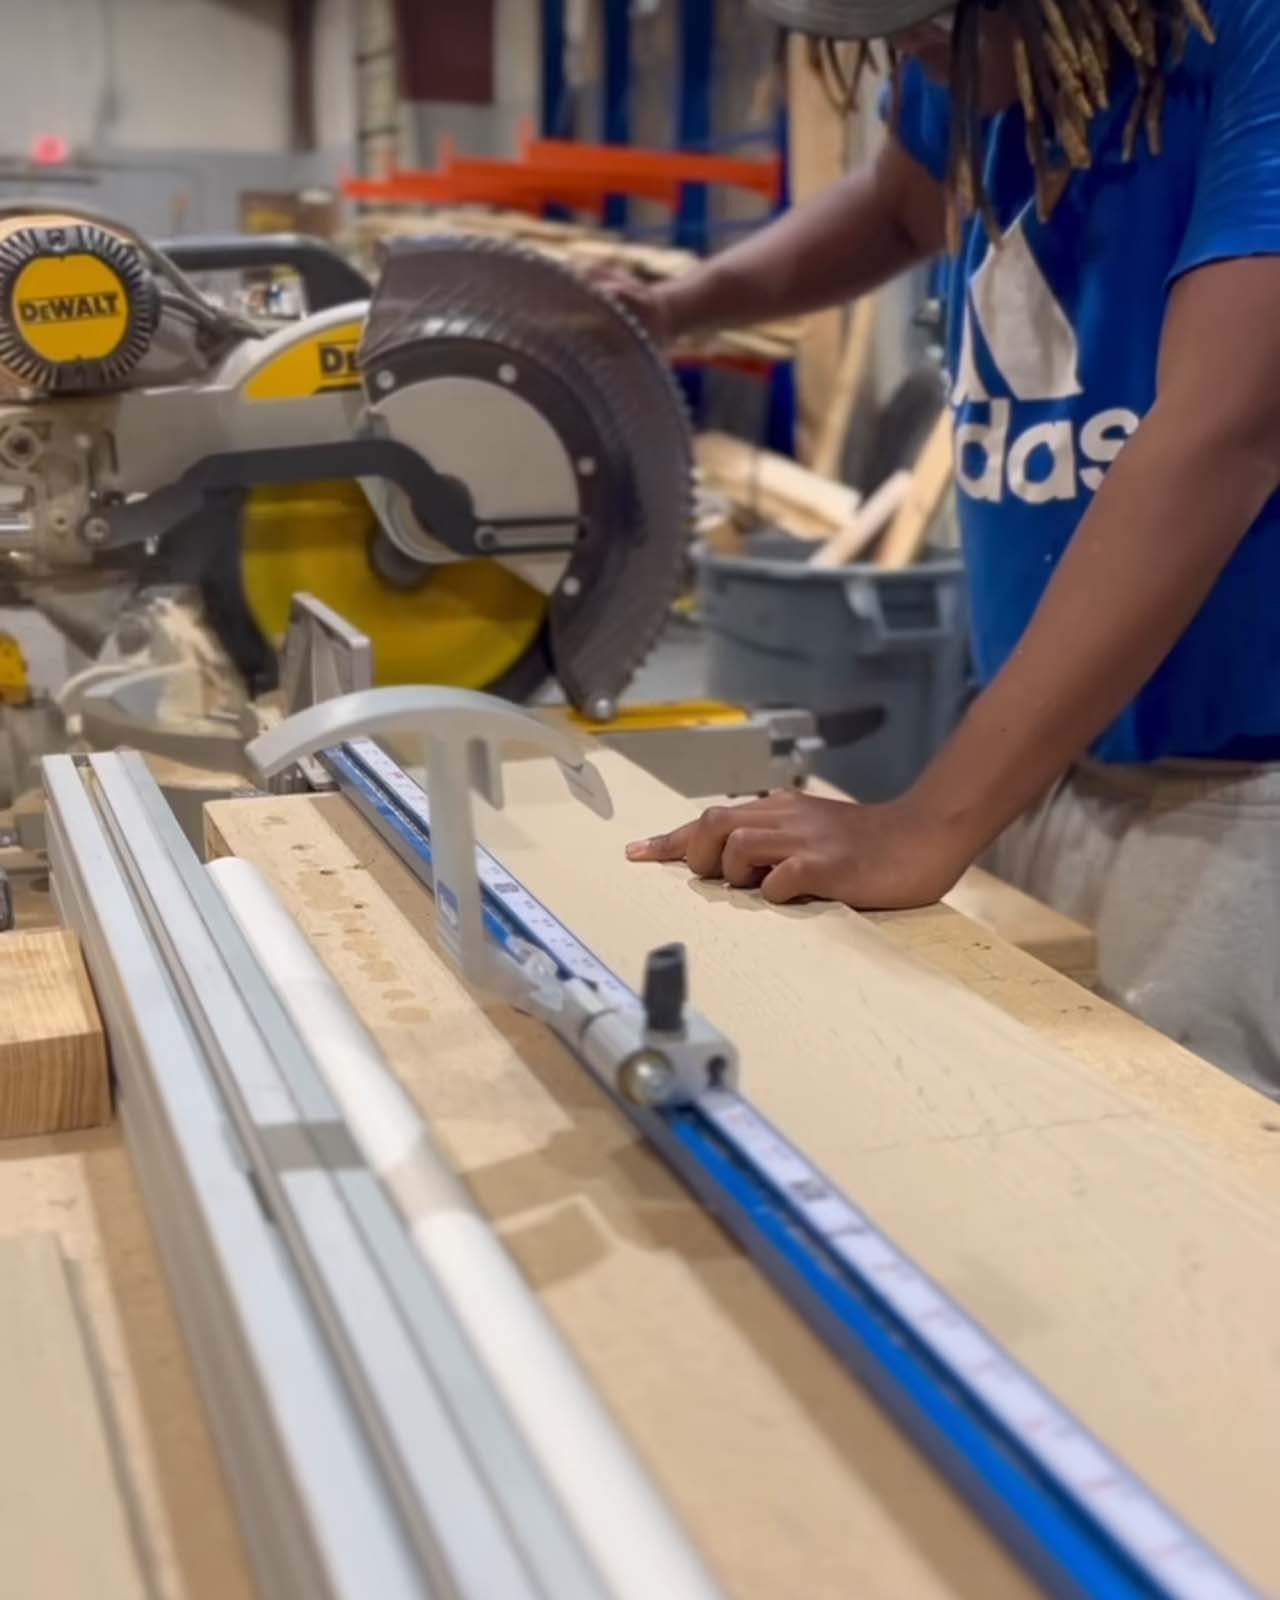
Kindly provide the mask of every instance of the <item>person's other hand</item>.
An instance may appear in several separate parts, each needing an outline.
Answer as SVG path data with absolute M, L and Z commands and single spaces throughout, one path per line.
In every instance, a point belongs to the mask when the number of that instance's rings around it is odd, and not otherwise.
M 862 806 L 780 790 L 762 798 L 731 807 L 712 807 L 698 819 L 671 833 L 628 845 L 627 857 L 634 862 L 684 862 L 701 878 L 722 878 L 734 887 L 759 888 L 766 899 L 780 903 L 807 897 L 838 900 L 860 909 L 897 909 L 932 903 L 949 891 L 970 863 L 972 850 L 906 797 L 886 804 Z

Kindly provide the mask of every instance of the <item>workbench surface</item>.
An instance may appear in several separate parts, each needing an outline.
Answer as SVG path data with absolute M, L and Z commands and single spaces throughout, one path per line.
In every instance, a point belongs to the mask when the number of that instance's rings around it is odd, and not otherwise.
M 508 770 L 509 812 L 483 820 L 495 853 L 620 972 L 636 974 L 644 949 L 677 936 L 690 945 L 695 1002 L 740 1044 L 747 1090 L 900 1242 L 1265 1590 L 1280 1589 L 1280 1425 L 1280 1111 L 945 906 L 869 919 L 832 906 L 778 909 L 671 868 L 629 868 L 620 857 L 625 839 L 683 821 L 689 806 L 618 757 L 603 756 L 620 817 L 604 825 L 569 803 L 552 768 L 533 761 Z M 429 1114 L 440 1138 L 735 1598 L 1012 1600 L 1032 1594 L 1029 1582 L 619 1118 L 549 1034 L 503 1008 L 481 1009 L 430 948 L 430 900 L 341 798 L 227 801 L 209 809 L 212 848 L 252 857 L 264 868 Z M 248 1592 L 243 1557 L 116 1126 L 92 1134 L 0 1146 L 0 1231 L 56 1230 L 77 1270 L 163 1596 L 235 1600 Z

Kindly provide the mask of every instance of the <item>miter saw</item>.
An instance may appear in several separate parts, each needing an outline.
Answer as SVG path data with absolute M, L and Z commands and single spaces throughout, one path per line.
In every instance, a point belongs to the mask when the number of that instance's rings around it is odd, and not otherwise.
M 692 509 L 691 439 L 679 392 L 658 352 L 624 309 L 553 262 L 491 241 L 437 238 L 393 242 L 372 298 L 329 305 L 283 324 L 213 303 L 168 255 L 125 227 L 85 213 L 16 206 L 0 209 L 0 567 L 6 598 L 37 604 L 97 660 L 63 695 L 64 710 L 91 720 L 107 709 L 115 743 L 138 705 L 162 720 L 182 663 L 154 660 L 155 639 L 182 633 L 145 613 L 154 595 L 210 631 L 249 693 L 270 683 L 274 653 L 242 581 L 254 582 L 253 523 L 289 522 L 290 497 L 315 492 L 301 487 L 343 479 L 368 510 L 355 518 L 360 544 L 346 548 L 347 580 L 332 598 L 361 625 L 359 581 L 396 600 L 428 659 L 411 663 L 414 677 L 525 694 L 552 672 L 574 707 L 605 719 L 654 640 L 679 589 Z M 244 707 L 224 705 L 228 676 L 212 670 L 206 648 L 175 702 L 177 733 L 203 718 L 238 738 Z M 249 511 L 249 550 L 241 551 L 241 531 L 250 494 L 273 496 Z M 287 588 L 323 589 L 313 573 L 290 571 Z M 379 637 L 379 661 L 393 673 L 405 666 Z M 194 248 L 191 265 L 217 264 Z M 252 260 L 252 241 L 231 254 Z

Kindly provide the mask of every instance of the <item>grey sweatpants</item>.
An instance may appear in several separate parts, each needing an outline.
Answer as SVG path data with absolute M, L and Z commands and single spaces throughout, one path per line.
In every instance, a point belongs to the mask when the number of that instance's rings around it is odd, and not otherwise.
M 1280 1100 L 1280 768 L 1212 762 L 1167 762 L 1148 767 L 1110 766 L 1083 761 L 997 841 L 985 862 L 995 873 L 1097 931 L 1101 993 L 1264 1093 Z

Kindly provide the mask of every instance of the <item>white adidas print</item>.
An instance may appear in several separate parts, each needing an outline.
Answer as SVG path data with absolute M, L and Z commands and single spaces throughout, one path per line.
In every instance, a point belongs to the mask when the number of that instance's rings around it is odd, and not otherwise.
M 1105 470 L 1141 419 L 1128 408 L 1108 407 L 1081 422 L 1060 418 L 1034 423 L 1010 438 L 1013 404 L 1068 400 L 1082 394 L 1077 335 L 1033 254 L 1025 230 L 1030 205 L 1004 233 L 999 248 L 990 248 L 967 286 L 959 359 L 950 399 L 955 409 L 966 408 L 955 434 L 956 485 L 972 498 L 998 502 L 1008 493 L 1031 505 L 1074 499 L 1099 488 Z M 978 335 L 1006 393 L 993 395 L 982 377 L 975 352 Z M 984 404 L 989 410 L 985 422 L 974 414 Z

